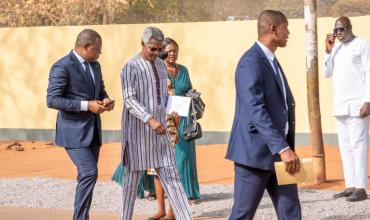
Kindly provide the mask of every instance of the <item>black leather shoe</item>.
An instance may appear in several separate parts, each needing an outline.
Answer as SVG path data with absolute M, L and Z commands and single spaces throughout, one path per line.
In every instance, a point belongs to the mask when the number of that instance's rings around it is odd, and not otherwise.
M 352 194 L 352 195 L 347 198 L 346 197 L 346 201 L 350 202 L 354 202 L 366 200 L 367 198 L 368 197 L 366 192 L 365 189 L 356 189 Z
M 344 191 L 333 195 L 334 200 L 335 199 L 337 198 L 348 197 L 352 195 L 352 194 L 355 190 L 355 188 L 353 187 L 349 187 L 351 188 L 346 188 Z

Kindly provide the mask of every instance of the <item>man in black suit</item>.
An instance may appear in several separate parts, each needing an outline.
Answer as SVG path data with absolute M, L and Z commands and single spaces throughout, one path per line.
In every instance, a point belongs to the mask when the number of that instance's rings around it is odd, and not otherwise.
M 78 34 L 74 49 L 67 55 L 58 61 L 51 67 L 47 92 L 47 107 L 58 110 L 55 141 L 57 145 L 65 147 L 66 151 L 73 162 L 76 165 L 78 174 L 77 178 L 78 184 L 76 190 L 73 220 L 85 220 L 89 219 L 89 211 L 93 195 L 93 191 L 97 178 L 98 172 L 97 165 L 100 147 L 102 143 L 100 114 L 104 112 L 113 110 L 114 106 L 114 101 L 109 99 L 102 78 L 101 68 L 97 60 L 101 52 L 102 44 L 102 40 L 100 36 L 96 31 L 90 29 L 86 29 Z

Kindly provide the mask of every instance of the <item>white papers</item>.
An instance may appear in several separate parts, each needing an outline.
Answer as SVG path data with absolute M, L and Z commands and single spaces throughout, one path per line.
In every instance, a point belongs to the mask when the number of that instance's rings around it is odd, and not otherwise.
M 168 101 L 166 111 L 167 114 L 171 114 L 173 112 L 177 112 L 179 116 L 182 116 L 187 117 L 189 112 L 189 108 L 191 99 L 190 97 L 176 96 L 171 96 L 170 94 Z

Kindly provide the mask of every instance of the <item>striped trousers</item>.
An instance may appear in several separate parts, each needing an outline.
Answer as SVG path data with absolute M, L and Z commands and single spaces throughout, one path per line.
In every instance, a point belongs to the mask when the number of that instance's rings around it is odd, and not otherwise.
M 174 212 L 176 220 L 192 220 L 192 215 L 186 194 L 180 181 L 177 169 L 174 165 L 170 167 L 165 167 L 157 168 L 156 170 L 161 183 L 164 190 L 167 195 Z M 122 203 L 121 220 L 131 220 L 132 218 L 136 196 L 137 191 L 138 181 L 142 171 L 134 171 L 130 169 L 126 169 L 123 186 L 122 187 Z

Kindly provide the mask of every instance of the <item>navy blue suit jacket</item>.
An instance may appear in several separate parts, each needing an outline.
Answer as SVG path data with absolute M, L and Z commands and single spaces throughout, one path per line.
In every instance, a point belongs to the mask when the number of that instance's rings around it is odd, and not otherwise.
M 100 64 L 97 62 L 90 63 L 94 73 L 95 85 L 95 89 L 91 84 L 82 66 L 72 51 L 69 54 L 58 61 L 52 66 L 49 76 L 49 82 L 47 92 L 47 107 L 59 110 L 57 117 L 55 141 L 57 145 L 70 148 L 90 147 L 94 133 L 94 126 L 98 125 L 99 141 L 101 146 L 101 127 L 100 116 L 89 111 L 80 111 L 81 107 L 81 101 L 100 100 L 108 97 L 102 78 Z
M 230 136 L 226 158 L 240 164 L 265 170 L 272 170 L 274 161 L 280 160 L 279 153 L 281 150 L 288 146 L 294 150 L 295 116 L 295 107 L 294 100 L 287 81 L 282 72 L 286 89 L 288 110 L 287 112 L 283 92 L 283 88 L 278 84 L 279 76 L 275 74 L 272 66 L 260 47 L 256 42 L 241 58 L 236 69 L 236 107 L 233 125 Z M 289 129 L 287 137 L 285 139 L 285 132 L 286 122 L 289 122 Z

